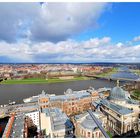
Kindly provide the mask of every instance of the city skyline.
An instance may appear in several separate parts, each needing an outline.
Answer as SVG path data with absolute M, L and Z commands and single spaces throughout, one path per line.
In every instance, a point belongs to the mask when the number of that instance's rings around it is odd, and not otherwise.
M 139 54 L 140 48 L 140 39 L 138 27 L 140 22 L 139 20 L 140 14 L 139 3 L 0 3 L 0 15 L 1 19 L 0 28 L 0 50 L 1 48 L 0 57 L 0 63 L 45 63 L 81 63 L 104 62 L 140 62 L 140 58 Z

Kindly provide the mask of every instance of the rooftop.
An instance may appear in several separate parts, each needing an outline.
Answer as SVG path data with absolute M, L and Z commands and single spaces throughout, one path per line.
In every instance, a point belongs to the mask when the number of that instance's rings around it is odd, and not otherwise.
M 39 105 L 30 105 L 26 106 L 18 107 L 17 110 L 21 112 L 29 112 L 34 111 L 39 109 L 38 106 Z
M 113 100 L 111 99 L 116 100 L 125 100 L 126 97 L 125 96 L 126 93 L 125 92 L 121 87 L 117 86 L 113 88 L 110 93 L 109 99 Z
M 38 97 L 33 97 L 35 98 L 32 98 L 30 102 L 37 102 L 38 101 Z
M 10 136 L 12 138 L 22 138 L 23 137 L 24 125 L 24 120 L 25 116 L 22 112 L 22 114 L 20 114 L 15 117 L 14 124 L 13 124 Z
M 94 131 L 94 130 L 98 128 L 96 124 L 93 119 L 92 119 L 90 115 L 86 116 L 85 119 L 81 122 L 81 126 L 85 128 L 85 129 L 89 129 Z
M 96 107 L 100 104 L 100 101 L 103 100 L 99 98 L 98 100 L 92 101 L 92 105 Z
M 46 112 L 46 116 L 50 116 L 51 118 L 51 122 L 52 130 L 55 131 L 65 130 L 65 128 L 73 128 L 73 126 L 66 114 L 61 111 L 61 109 L 57 108 L 53 108 L 49 109 L 51 108 L 47 108 L 42 110 L 45 114 Z
M 103 87 L 105 88 L 100 88 L 97 90 L 100 94 L 101 91 L 101 93 L 105 91 L 111 91 L 111 88 L 107 88 Z
M 47 94 L 44 95 L 44 93 L 41 97 L 40 95 L 40 98 L 45 97 L 49 97 L 50 101 L 58 101 L 56 100 L 62 101 L 69 100 L 74 98 L 79 99 L 87 97 L 91 96 L 90 95 L 90 93 L 89 92 L 85 90 L 79 91 L 73 91 L 70 89 L 68 89 L 65 93 L 64 95 L 50 96 Z
M 140 101 L 135 100 L 131 99 L 127 99 L 127 102 L 130 104 L 140 105 Z
M 85 129 L 88 129 L 93 131 L 98 128 L 98 127 L 95 122 L 89 114 L 90 113 L 86 112 L 82 114 L 80 114 L 75 116 L 75 119 L 80 121 L 80 125 Z M 97 111 L 92 113 L 97 117 L 100 124 L 102 124 L 102 123 L 99 119 L 103 114 L 101 112 Z
M 106 100 L 101 100 L 101 104 L 102 104 L 110 108 L 110 109 L 115 111 L 122 115 L 126 115 L 132 113 L 133 111 L 127 108 L 116 104 L 108 101 L 109 100 L 104 99 Z

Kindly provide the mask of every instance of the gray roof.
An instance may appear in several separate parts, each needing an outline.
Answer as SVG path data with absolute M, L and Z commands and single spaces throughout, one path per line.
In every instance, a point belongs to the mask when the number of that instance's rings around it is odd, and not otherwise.
M 92 101 L 92 105 L 96 107 L 96 106 L 100 104 L 101 99 L 97 99 L 99 100 Z
M 51 108 L 47 108 L 42 110 L 45 114 L 46 112 L 46 116 L 50 116 L 51 118 L 51 122 L 52 130 L 56 131 L 61 130 L 65 130 L 67 128 L 71 128 L 72 130 L 73 126 L 66 114 L 61 111 L 61 109 L 57 108 L 53 108 L 49 109 Z
M 52 97 L 52 94 L 45 94 L 44 89 L 40 95 L 37 96 L 39 97 L 31 97 L 31 100 L 28 102 L 37 102 L 38 99 L 43 98 L 49 98 L 50 101 L 62 101 L 71 100 L 73 98 L 79 99 L 87 97 L 89 97 L 91 93 L 89 92 L 94 91 L 95 91 L 92 87 L 92 89 L 79 91 L 74 91 L 71 89 L 67 89 L 65 93 L 64 91 L 64 95 L 59 95 L 55 96 L 54 94 Z
M 125 100 L 125 92 L 121 87 L 117 86 L 113 88 L 110 93 L 109 99 L 118 100 Z
M 30 105 L 26 106 L 27 105 L 24 106 L 23 104 L 23 107 L 18 107 L 17 110 L 19 110 L 21 112 L 29 112 L 34 111 L 39 109 L 38 105 L 32 105 L 28 106 Z
M 138 101 L 131 99 L 127 99 L 127 102 L 130 104 L 140 105 L 140 101 Z
M 86 116 L 86 117 L 81 124 L 81 126 L 85 128 L 85 129 L 96 130 L 94 129 L 98 128 L 96 124 L 93 119 L 92 119 L 90 115 Z
M 132 113 L 133 111 L 128 108 L 118 105 L 114 103 L 110 102 L 109 101 L 105 99 L 106 100 L 101 100 L 101 104 L 102 104 L 110 108 L 110 109 L 115 111 L 122 115 L 126 115 Z
M 100 88 L 97 90 L 100 94 L 101 93 L 105 91 L 111 91 L 111 88 L 107 88 L 103 87 L 105 88 Z
M 50 101 L 55 101 L 53 100 L 58 101 L 56 100 L 61 101 L 69 100 L 73 98 L 79 99 L 87 97 L 91 96 L 90 95 L 90 93 L 84 90 L 82 91 L 77 91 L 71 92 L 69 89 L 68 93 L 69 92 L 68 94 L 64 95 L 50 96 Z
M 77 120 L 82 118 L 85 117 L 86 114 L 87 116 L 88 112 L 83 113 L 78 115 L 76 115 L 73 117 Z
M 38 102 L 38 98 L 40 97 L 36 97 L 32 98 L 30 102 Z
M 77 120 L 81 120 L 80 126 L 81 125 L 84 129 L 88 129 L 93 131 L 98 128 L 98 127 L 95 122 L 92 118 L 88 113 L 89 112 L 85 112 L 85 113 L 77 115 L 75 115 L 75 119 Z M 95 115 L 98 119 L 101 114 L 100 112 L 99 112 L 93 112 L 94 116 Z M 99 120 L 98 120 L 101 125 L 102 125 L 102 122 Z
M 25 115 L 24 114 L 20 114 L 16 116 L 14 121 L 14 125 L 13 123 L 11 134 L 10 137 L 13 138 L 22 138 L 23 137 L 24 125 L 24 121 Z

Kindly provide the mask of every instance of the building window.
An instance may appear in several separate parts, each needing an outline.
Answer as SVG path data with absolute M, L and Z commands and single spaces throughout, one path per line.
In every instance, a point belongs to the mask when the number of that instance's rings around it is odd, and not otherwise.
M 101 132 L 99 132 L 99 136 L 101 139 L 102 135 Z
M 127 129 L 127 131 L 130 131 L 130 126 L 128 124 Z
M 84 132 L 84 137 L 86 137 L 86 132 Z
M 92 135 L 92 138 L 94 138 L 94 132 Z
M 90 132 L 88 132 L 88 137 L 90 137 Z
M 96 137 L 98 137 L 98 132 L 96 132 Z

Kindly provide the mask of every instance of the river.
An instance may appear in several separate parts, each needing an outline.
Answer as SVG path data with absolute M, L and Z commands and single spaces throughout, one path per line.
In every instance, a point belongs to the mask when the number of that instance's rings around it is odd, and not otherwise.
M 22 103 L 24 98 L 25 98 L 36 95 L 40 94 L 42 90 L 50 94 L 54 94 L 59 95 L 64 94 L 64 90 L 65 91 L 69 88 L 71 88 L 73 90 L 80 90 L 87 89 L 91 86 L 95 88 L 96 89 L 104 87 L 113 87 L 117 84 L 116 83 L 115 81 L 111 81 L 111 82 L 107 80 L 94 79 L 92 80 L 88 80 L 76 81 L 61 83 L 42 84 L 28 84 L 8 85 L 0 85 L 0 104 L 7 104 L 9 101 L 10 99 L 10 103 L 12 101 L 16 101 L 18 103 Z
M 128 67 L 121 67 L 119 68 L 117 73 L 111 75 L 112 78 L 123 78 L 135 80 L 140 79 L 140 76 L 130 71 Z

